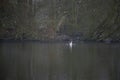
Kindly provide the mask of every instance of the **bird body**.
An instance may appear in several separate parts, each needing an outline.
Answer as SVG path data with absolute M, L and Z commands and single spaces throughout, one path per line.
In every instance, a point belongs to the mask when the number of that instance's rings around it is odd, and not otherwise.
M 69 44 L 69 45 L 71 49 L 73 45 L 72 40 Z

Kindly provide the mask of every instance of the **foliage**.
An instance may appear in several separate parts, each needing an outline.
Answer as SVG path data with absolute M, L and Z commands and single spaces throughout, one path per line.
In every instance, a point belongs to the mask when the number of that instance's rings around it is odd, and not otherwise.
M 2 0 L 0 4 L 0 38 L 7 39 L 37 39 L 41 40 L 50 39 L 55 39 L 58 35 L 58 33 L 65 35 L 69 35 L 68 36 L 76 34 L 77 32 L 83 34 L 84 38 L 89 39 L 99 40 L 103 40 L 108 38 L 115 39 L 119 39 L 120 35 L 119 30 L 120 32 L 120 27 L 119 29 L 120 23 L 119 24 L 120 18 L 120 1 L 118 0 L 71 0 Z

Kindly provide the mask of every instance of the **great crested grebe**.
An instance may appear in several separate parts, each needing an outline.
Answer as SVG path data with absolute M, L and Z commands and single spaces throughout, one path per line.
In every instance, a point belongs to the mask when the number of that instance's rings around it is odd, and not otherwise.
M 69 45 L 71 49 L 73 45 L 73 44 L 72 40 L 70 43 L 69 41 Z

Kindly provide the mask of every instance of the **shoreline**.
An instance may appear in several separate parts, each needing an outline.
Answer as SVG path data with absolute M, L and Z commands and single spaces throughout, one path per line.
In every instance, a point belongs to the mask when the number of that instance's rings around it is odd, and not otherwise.
M 29 39 L 24 40 L 20 40 L 8 39 L 0 39 L 0 43 L 9 42 L 7 43 L 12 42 L 23 42 L 24 43 L 29 42 L 33 42 L 46 43 L 67 43 L 71 41 L 69 40 L 27 40 Z M 116 43 L 120 43 L 120 41 L 104 41 L 90 40 L 77 40 L 75 41 L 76 40 L 72 41 L 76 43 L 82 43 L 80 42 L 87 43 L 105 43 L 109 44 Z

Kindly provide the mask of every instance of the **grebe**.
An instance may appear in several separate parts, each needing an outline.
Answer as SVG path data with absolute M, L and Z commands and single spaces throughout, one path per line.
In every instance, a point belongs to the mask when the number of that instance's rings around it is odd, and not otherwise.
M 69 45 L 71 49 L 73 45 L 72 40 L 69 44 Z

